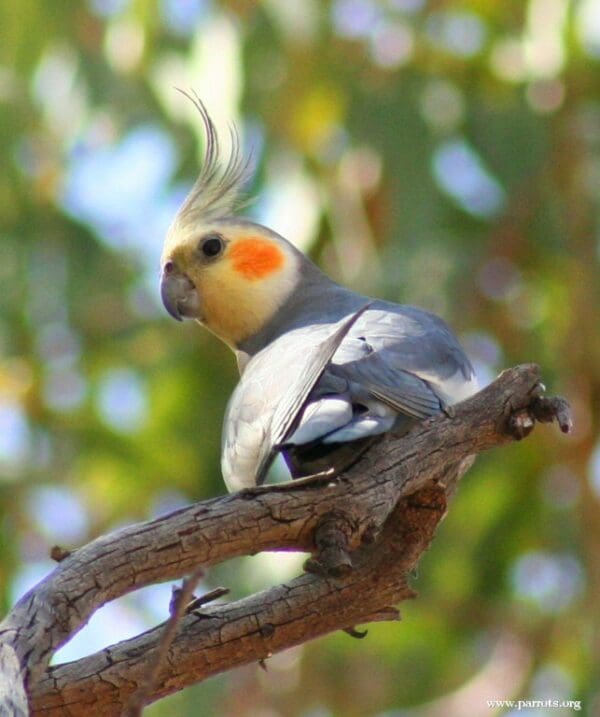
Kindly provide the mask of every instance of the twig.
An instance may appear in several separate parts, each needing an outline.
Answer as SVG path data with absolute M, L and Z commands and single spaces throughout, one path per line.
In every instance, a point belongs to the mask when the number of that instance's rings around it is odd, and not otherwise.
M 166 622 L 159 642 L 156 649 L 149 657 L 146 671 L 140 686 L 132 695 L 124 712 L 124 717 L 139 717 L 154 688 L 161 667 L 166 658 L 167 653 L 175 637 L 178 624 L 184 614 L 193 596 L 193 592 L 204 573 L 199 566 L 189 577 L 184 580 L 181 588 L 170 606 L 170 617 Z
M 199 597 L 193 598 L 186 607 L 184 612 L 188 613 L 194 612 L 203 606 L 219 598 L 229 594 L 230 590 L 228 588 L 218 587 Z

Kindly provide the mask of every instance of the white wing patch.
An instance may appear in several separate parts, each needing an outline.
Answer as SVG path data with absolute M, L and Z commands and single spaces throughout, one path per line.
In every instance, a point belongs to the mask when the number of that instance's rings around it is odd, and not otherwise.
M 349 398 L 333 397 L 327 397 L 309 404 L 305 410 L 298 426 L 291 436 L 286 440 L 286 444 L 300 445 L 312 442 L 350 423 L 353 416 L 353 410 Z
M 334 443 L 342 443 L 380 434 L 385 432 L 391 430 L 396 420 L 396 416 L 381 417 L 372 415 L 358 418 L 345 427 L 328 435 L 323 439 L 323 443 L 329 444 Z

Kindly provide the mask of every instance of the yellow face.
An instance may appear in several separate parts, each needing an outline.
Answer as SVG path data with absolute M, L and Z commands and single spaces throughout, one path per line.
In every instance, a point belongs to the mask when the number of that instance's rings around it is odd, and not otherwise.
M 298 279 L 298 257 L 284 240 L 256 225 L 245 223 L 216 222 L 198 231 L 187 231 L 175 224 L 167 237 L 162 258 L 163 275 L 162 284 L 163 299 L 170 313 L 177 317 L 195 318 L 226 342 L 234 347 L 260 330 L 269 320 L 295 287 Z

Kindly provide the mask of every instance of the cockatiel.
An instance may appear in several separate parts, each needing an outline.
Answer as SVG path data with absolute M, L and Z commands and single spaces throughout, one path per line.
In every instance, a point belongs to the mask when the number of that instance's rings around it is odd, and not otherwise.
M 162 258 L 161 296 L 166 309 L 175 319 L 194 318 L 230 346 L 236 355 L 241 378 L 229 401 L 224 422 L 222 446 L 222 472 L 229 492 L 261 484 L 274 458 L 281 451 L 294 478 L 345 465 L 374 436 L 393 429 L 404 430 L 473 394 L 477 387 L 472 366 L 454 335 L 439 317 L 418 308 L 370 299 L 333 282 L 293 245 L 270 229 L 234 215 L 240 187 L 246 179 L 248 163 L 241 154 L 236 133 L 232 132 L 232 152 L 225 165 L 221 164 L 216 129 L 202 102 L 194 97 L 206 130 L 206 151 L 201 173 L 167 233 Z

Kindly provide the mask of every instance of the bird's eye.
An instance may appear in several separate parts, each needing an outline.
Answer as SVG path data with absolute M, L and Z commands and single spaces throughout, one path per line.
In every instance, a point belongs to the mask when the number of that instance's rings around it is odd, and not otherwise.
M 199 246 L 201 253 L 208 258 L 214 258 L 222 252 L 224 247 L 224 241 L 222 236 L 217 233 L 211 233 L 204 236 L 201 240 Z

